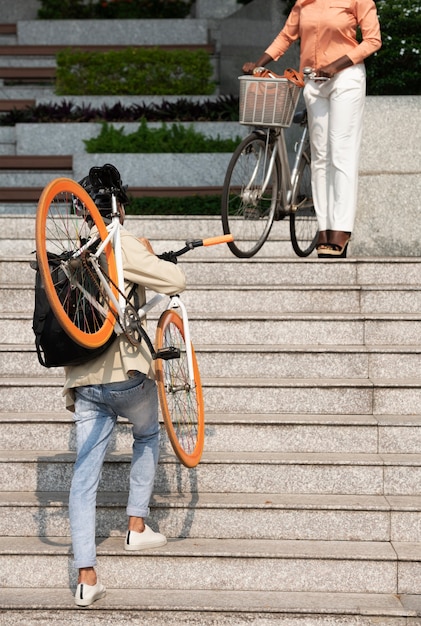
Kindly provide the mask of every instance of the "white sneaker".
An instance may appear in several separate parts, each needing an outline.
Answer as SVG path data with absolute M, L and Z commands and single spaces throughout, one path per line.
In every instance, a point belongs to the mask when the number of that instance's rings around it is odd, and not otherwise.
M 82 607 L 86 607 L 90 605 L 97 600 L 105 596 L 106 592 L 106 588 L 100 583 L 98 582 L 92 586 L 85 583 L 79 583 L 76 590 L 75 597 L 75 604 Z
M 126 531 L 125 550 L 133 551 L 145 549 L 149 549 L 166 545 L 167 541 L 165 536 L 152 530 L 149 526 L 145 525 L 145 530 L 140 533 L 133 531 Z

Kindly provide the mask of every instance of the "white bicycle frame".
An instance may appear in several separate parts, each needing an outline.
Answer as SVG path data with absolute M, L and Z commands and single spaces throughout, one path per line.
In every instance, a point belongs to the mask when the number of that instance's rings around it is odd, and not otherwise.
M 90 257 L 90 261 L 100 281 L 118 316 L 115 325 L 114 330 L 118 336 L 124 332 L 124 316 L 126 305 L 126 299 L 124 293 L 124 278 L 121 246 L 120 219 L 116 197 L 112 194 L 112 221 L 107 227 L 108 235 L 101 243 L 96 250 Z M 184 338 L 188 366 L 189 384 L 194 387 L 194 375 L 191 337 L 187 310 L 179 295 L 170 296 L 166 310 L 175 309 L 180 313 L 183 322 Z M 118 298 L 114 294 L 101 268 L 100 257 L 109 243 L 112 245 L 116 262 L 117 276 Z M 149 311 L 159 304 L 166 296 L 157 292 L 153 297 L 137 310 L 140 319 L 144 319 Z M 106 318 L 107 312 L 78 282 L 76 286 L 82 291 L 84 295 L 101 314 Z M 84 251 L 89 249 L 98 239 L 98 235 L 94 234 L 77 252 L 73 258 L 77 259 Z M 69 281 L 73 278 L 69 276 Z

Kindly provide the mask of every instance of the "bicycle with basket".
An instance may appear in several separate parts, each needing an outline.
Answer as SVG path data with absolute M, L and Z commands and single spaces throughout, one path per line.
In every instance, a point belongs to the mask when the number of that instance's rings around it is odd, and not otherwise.
M 221 213 L 223 232 L 234 236 L 234 241 L 227 244 L 237 257 L 250 258 L 259 251 L 269 236 L 274 221 L 289 217 L 290 237 L 293 249 L 298 256 L 306 257 L 314 250 L 318 235 L 318 225 L 312 198 L 310 165 L 311 159 L 306 110 L 295 113 L 305 76 L 291 69 L 286 69 L 283 77 L 261 67 L 254 70 L 253 75 L 240 76 L 239 123 L 254 127 L 253 131 L 239 144 L 230 161 L 224 181 L 221 203 Z M 291 170 L 284 130 L 290 127 L 293 122 L 301 126 L 302 132 L 295 146 L 295 157 Z M 304 75 L 310 76 L 312 69 L 304 68 Z

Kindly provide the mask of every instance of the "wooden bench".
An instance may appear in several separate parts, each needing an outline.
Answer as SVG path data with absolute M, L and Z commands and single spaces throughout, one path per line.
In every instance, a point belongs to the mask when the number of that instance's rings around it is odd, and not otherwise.
M 0 26 L 0 35 L 6 35 L 10 34 L 15 35 L 17 34 L 17 26 L 16 24 L 8 23 L 1 23 Z
M 51 155 L 0 155 L 0 170 L 73 170 L 73 156 L 65 155 L 66 156 L 58 155 L 49 156 Z
M 31 83 L 40 82 L 53 82 L 56 76 L 56 67 L 0 67 L 0 78 L 6 81 L 27 82 Z
M 35 106 L 37 100 L 21 99 L 23 100 L 11 99 L 0 100 L 0 113 L 9 112 L 16 110 L 23 110 L 29 107 Z
M 179 197 L 192 196 L 221 195 L 222 191 L 222 187 L 129 187 L 128 194 L 134 197 Z M 5 203 L 23 203 L 30 202 L 37 203 L 44 187 L 0 187 L 0 202 Z M 130 209 L 127 213 L 130 214 Z

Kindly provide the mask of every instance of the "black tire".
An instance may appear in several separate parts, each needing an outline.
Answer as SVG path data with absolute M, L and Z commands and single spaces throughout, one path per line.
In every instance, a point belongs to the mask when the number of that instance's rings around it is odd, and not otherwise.
M 299 207 L 290 214 L 290 236 L 292 245 L 295 252 L 298 256 L 303 257 L 309 256 L 316 246 L 318 235 L 318 224 L 312 197 L 311 182 L 311 167 L 310 158 L 308 154 L 304 152 L 299 166 L 298 175 L 298 180 L 292 203 L 293 206 Z
M 249 258 L 256 254 L 260 249 L 268 237 L 272 226 L 280 194 L 281 174 L 279 159 L 276 158 L 270 181 L 262 197 L 261 191 L 263 182 L 265 178 L 273 147 L 272 143 L 268 144 L 267 137 L 264 133 L 252 133 L 239 144 L 232 157 L 228 167 L 224 182 L 221 204 L 221 215 L 224 234 L 232 234 L 235 240 L 227 245 L 238 258 Z

